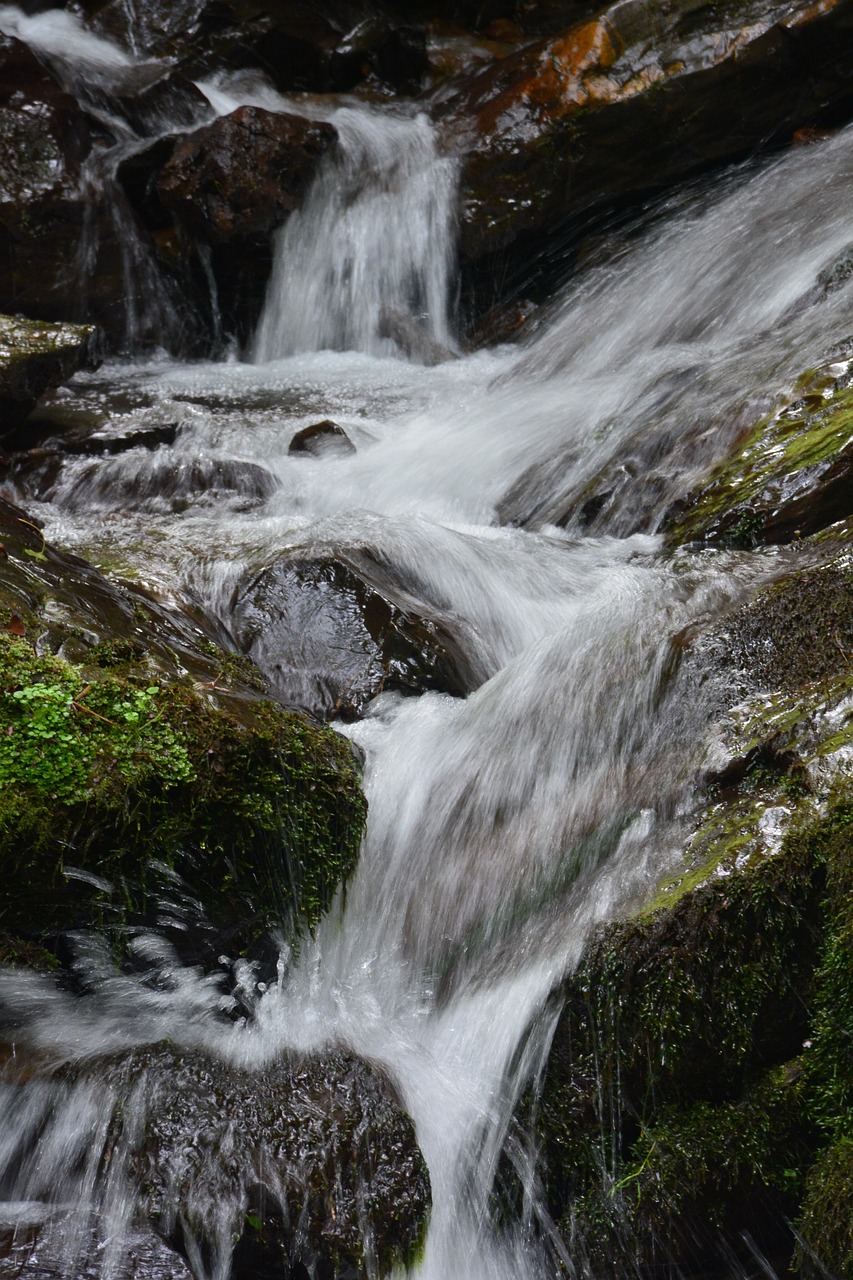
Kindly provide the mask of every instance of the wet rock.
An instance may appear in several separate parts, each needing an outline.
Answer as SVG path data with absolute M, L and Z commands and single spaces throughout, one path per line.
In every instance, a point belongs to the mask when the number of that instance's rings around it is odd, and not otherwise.
M 345 430 L 330 420 L 324 420 L 301 429 L 294 435 L 288 448 L 288 454 L 309 454 L 313 456 L 344 455 L 357 452 Z
M 562 986 L 563 1011 L 558 1022 L 536 1111 L 548 1210 L 560 1220 L 570 1255 L 597 1273 L 629 1266 L 643 1278 L 674 1268 L 684 1275 L 721 1274 L 760 1255 L 778 1272 L 791 1266 L 797 1241 L 789 1225 L 806 1210 L 810 1245 L 821 1265 L 843 1275 L 843 1224 L 850 1218 L 850 1187 L 827 1172 L 845 1165 L 836 1144 L 846 1129 L 853 1083 L 845 1024 L 851 980 L 849 890 L 853 882 L 851 728 L 853 577 L 849 521 L 780 561 L 779 579 L 700 635 L 688 637 L 680 678 L 686 697 L 697 684 L 716 689 L 717 722 L 711 734 L 720 767 L 710 774 L 682 855 L 669 865 L 653 899 L 631 917 L 603 928 L 590 940 L 578 969 Z M 814 1196 L 827 1177 L 826 1232 Z
M 135 131 L 142 135 L 176 131 L 197 126 L 214 115 L 208 100 L 192 81 L 178 73 L 166 71 L 161 63 L 140 63 L 115 69 L 108 75 L 102 72 L 97 82 L 81 84 L 80 91 L 83 102 L 99 110 L 120 114 Z
M 626 203 L 705 167 L 739 158 L 773 139 L 786 142 L 794 128 L 849 97 L 853 72 L 836 50 L 850 38 L 853 14 L 846 0 L 816 6 L 802 0 L 794 6 L 773 0 L 748 8 L 695 5 L 687 0 L 664 6 L 621 2 L 553 38 L 533 44 L 462 81 L 450 98 L 445 87 L 437 114 L 463 151 L 461 249 L 466 261 L 486 259 L 518 241 L 518 252 L 527 255 L 560 228 L 581 228 L 591 209 Z
M 357 1277 L 387 1274 L 393 1265 L 409 1262 L 422 1241 L 430 1200 L 429 1177 L 410 1121 L 388 1079 L 377 1069 L 343 1051 L 313 1058 L 288 1055 L 256 1071 L 238 1070 L 203 1056 L 156 1048 L 139 1051 L 106 1072 L 108 1083 L 122 1094 L 144 1077 L 149 1098 L 145 1138 L 131 1157 L 134 1174 L 145 1194 L 147 1211 L 158 1231 L 197 1268 L 233 1254 L 230 1274 L 236 1278 L 285 1277 L 313 1272 Z
M 277 479 L 261 464 L 228 459 L 183 456 L 163 450 L 152 455 L 140 452 L 133 465 L 126 459 L 121 462 L 95 464 L 83 471 L 63 498 L 63 504 L 70 509 L 95 509 L 102 504 L 108 509 L 114 509 L 117 499 L 127 496 L 137 508 L 162 511 L 183 511 L 195 501 L 227 498 L 240 501 L 244 510 L 258 505 L 270 497 L 278 487 Z M 119 449 L 105 452 L 123 452 Z
M 0 439 L 9 434 L 30 413 L 41 395 L 69 379 L 77 370 L 97 368 L 100 362 L 96 355 L 98 336 L 95 327 L 60 324 L 36 323 L 0 314 Z
M 425 32 L 423 26 L 375 14 L 362 20 L 347 33 L 334 49 L 329 62 L 330 87 L 337 89 L 351 88 L 371 75 L 398 94 L 415 94 L 421 90 L 427 65 Z
M 62 275 L 67 274 L 72 248 L 82 235 L 85 210 L 78 190 L 82 165 L 92 146 L 91 132 L 76 103 L 22 42 L 10 37 L 0 36 L 0 310 L 44 316 L 49 319 L 66 319 L 76 314 L 62 296 Z
M 324 152 L 334 142 L 335 130 L 329 125 L 254 107 L 243 107 L 179 141 L 156 181 L 156 193 L 161 203 L 194 233 L 213 245 L 240 238 L 266 237 L 298 206 Z
M 314 924 L 354 865 L 364 819 L 364 803 L 349 750 L 341 739 L 266 700 L 263 678 L 250 662 L 217 646 L 222 633 L 131 588 L 115 586 L 83 560 L 53 549 L 28 514 L 0 500 L 0 864 L 3 870 L 0 904 L 6 929 L 25 941 L 55 952 L 68 930 L 99 924 L 121 939 L 128 922 L 160 923 L 183 955 L 205 964 L 233 948 L 242 952 L 272 930 L 290 933 Z
M 779 407 L 739 432 L 727 456 L 715 467 L 705 483 L 673 505 L 669 513 L 667 534 L 673 544 L 690 539 L 738 547 L 783 543 L 809 535 L 853 514 L 853 447 L 850 442 L 853 431 L 853 363 L 848 344 L 843 344 L 834 357 L 819 367 L 804 374 Z
M 395 602 L 394 593 L 372 586 L 370 579 L 341 560 L 288 558 L 279 560 L 241 586 L 235 598 L 233 626 L 240 645 L 266 675 L 277 695 L 287 705 L 298 707 L 324 721 L 336 716 L 349 720 L 363 715 L 368 702 L 384 689 L 413 693 L 429 688 L 457 694 L 467 692 L 466 667 L 444 626 L 414 614 L 410 606 Z

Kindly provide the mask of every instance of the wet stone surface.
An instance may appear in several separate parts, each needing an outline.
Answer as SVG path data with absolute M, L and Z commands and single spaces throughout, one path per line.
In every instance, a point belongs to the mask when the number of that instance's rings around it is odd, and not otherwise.
M 429 688 L 454 693 L 466 693 L 465 678 L 452 640 L 439 625 L 401 608 L 342 561 L 283 558 L 240 586 L 234 603 L 234 628 L 240 645 L 264 673 L 285 705 L 297 706 L 322 720 L 360 718 L 371 698 L 383 691 L 419 692 Z

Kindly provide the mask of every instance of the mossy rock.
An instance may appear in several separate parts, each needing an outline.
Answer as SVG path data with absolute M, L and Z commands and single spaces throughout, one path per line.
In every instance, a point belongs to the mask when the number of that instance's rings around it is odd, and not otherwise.
M 734 1259 L 747 1268 L 762 1254 L 778 1272 L 791 1265 L 798 1229 L 831 1273 L 845 1276 L 843 1180 L 838 1172 L 853 1113 L 853 664 L 847 640 L 853 621 L 846 527 L 803 547 L 798 566 L 686 646 L 680 678 L 718 682 L 717 766 L 708 773 L 691 836 L 652 896 L 634 915 L 598 930 L 558 995 L 564 1000 L 538 1099 L 531 1094 L 549 1212 L 560 1222 L 570 1255 L 596 1273 L 629 1267 L 640 1276 L 730 1274 Z M 832 1190 L 825 1203 L 833 1226 L 822 1240 L 818 1214 L 825 1177 Z M 798 1264 L 803 1272 L 816 1265 L 804 1251 Z
M 5 435 L 27 416 L 43 393 L 67 380 L 79 369 L 96 368 L 99 362 L 96 355 L 99 331 L 92 325 L 38 323 L 0 314 L 0 437 Z
M 801 1225 L 803 1245 L 800 1251 L 800 1262 L 807 1275 L 825 1276 L 827 1268 L 841 1280 L 853 1279 L 853 1138 L 843 1138 L 823 1152 L 809 1173 Z
M 848 338 L 823 365 L 802 375 L 792 392 L 781 405 L 740 434 L 731 450 L 712 470 L 705 483 L 677 505 L 670 517 L 667 537 L 672 545 L 694 540 L 741 548 L 787 542 L 811 535 L 853 514 L 853 450 L 850 443 L 853 432 L 853 345 Z
M 4 873 L 0 899 L 4 928 L 14 938 L 54 950 L 59 936 L 84 926 L 117 927 L 164 918 L 183 951 L 208 960 L 223 950 L 239 954 L 270 931 L 291 938 L 317 921 L 355 865 L 366 809 L 352 750 L 342 738 L 263 697 L 263 681 L 244 658 L 223 653 L 195 627 L 140 596 L 112 585 L 90 565 L 48 547 L 33 522 L 6 505 L 0 515 L 0 848 Z

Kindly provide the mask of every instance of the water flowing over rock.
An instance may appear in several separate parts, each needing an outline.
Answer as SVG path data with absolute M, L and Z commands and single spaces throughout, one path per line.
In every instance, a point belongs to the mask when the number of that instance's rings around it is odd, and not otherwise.
M 772 138 L 785 142 L 793 129 L 850 97 L 852 75 L 845 61 L 834 58 L 833 51 L 852 37 L 853 14 L 846 0 L 819 5 L 773 3 L 702 8 L 690 3 L 659 6 L 622 1 L 583 23 L 499 61 L 460 84 L 454 97 L 443 89 L 440 112 L 446 128 L 463 146 L 461 252 L 466 260 L 490 259 L 520 238 L 528 255 L 563 228 L 583 226 L 591 209 L 636 200 L 712 164 L 743 158 Z
M 398 345 L 405 350 L 417 346 L 416 335 L 421 331 L 423 351 L 454 348 L 449 316 L 456 162 L 437 150 L 434 134 L 424 115 L 409 119 L 343 108 L 332 117 L 340 143 L 320 173 L 302 210 L 292 216 L 277 237 L 274 267 L 253 349 L 255 360 L 266 361 L 299 351 L 356 350 L 382 355 L 393 349 L 398 332 L 406 333 Z
M 850 1275 L 853 741 L 853 531 L 847 479 L 851 409 L 851 0 L 560 4 L 545 0 L 422 0 L 400 15 L 347 0 L 180 1 L 84 0 L 87 11 L 0 9 L 0 28 L 26 44 L 87 121 L 78 192 L 92 220 L 63 298 L 111 297 L 122 355 L 51 390 L 0 460 L 2 490 L 21 506 L 0 508 L 0 1023 L 0 1243 L 22 1280 L 164 1280 L 153 1229 L 182 1250 L 198 1279 L 372 1280 L 406 1271 L 418 1280 L 641 1280 Z M 234 153 L 249 131 L 320 131 L 329 141 L 291 189 L 258 159 Z M 259 198 L 215 207 L 213 187 L 263 169 Z
M 94 1056 L 49 1070 L 50 1054 L 33 1054 L 34 1071 L 9 1070 L 1 1090 L 18 1103 L 20 1123 L 8 1134 L 33 1199 L 50 1192 L 50 1173 L 62 1175 L 61 1162 L 48 1170 L 33 1143 L 33 1124 L 71 1133 L 75 1111 L 91 1123 L 88 1178 L 82 1174 L 78 1191 L 88 1196 L 88 1214 L 109 1218 L 114 1234 L 108 1249 L 110 1267 L 125 1262 L 132 1229 L 141 1215 L 186 1259 L 196 1280 L 217 1276 L 279 1279 L 312 1274 L 359 1277 L 388 1275 L 393 1265 L 406 1263 L 420 1246 L 429 1207 L 429 1180 L 411 1125 L 389 1080 L 376 1068 L 346 1052 L 292 1055 L 248 1072 L 208 1053 L 145 1045 L 107 1057 Z M 70 1222 L 60 1202 L 42 1233 L 38 1256 L 49 1266 L 61 1257 L 84 1269 L 90 1263 L 85 1212 Z M 14 1025 L 14 1011 L 6 1004 L 0 1014 L 7 1030 Z M 40 996 L 51 999 L 46 982 Z
M 262 670 L 285 705 L 298 707 L 324 721 L 336 715 L 346 720 L 363 715 L 368 702 L 383 690 L 413 693 L 432 688 L 463 695 L 468 689 L 466 666 L 453 639 L 441 625 L 416 615 L 342 561 L 284 558 L 238 588 L 233 623 L 241 647 Z

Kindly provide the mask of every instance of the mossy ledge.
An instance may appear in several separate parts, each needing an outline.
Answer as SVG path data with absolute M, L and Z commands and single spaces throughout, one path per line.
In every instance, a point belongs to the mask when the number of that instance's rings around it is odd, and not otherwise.
M 367 810 L 354 758 L 345 740 L 264 697 L 258 676 L 240 656 L 224 654 L 185 619 L 169 619 L 153 601 L 107 582 L 92 566 L 48 547 L 33 521 L 4 503 L 0 523 L 0 850 L 4 872 L 0 900 L 3 961 L 49 964 L 71 930 L 92 926 L 119 932 L 131 923 L 161 924 L 191 959 L 212 960 L 222 951 L 243 955 L 270 932 L 292 940 L 315 924 L 354 867 Z
M 697 794 L 692 833 L 633 916 L 602 927 L 589 939 L 579 965 L 554 994 L 562 1006 L 542 1079 L 518 1111 L 519 1132 L 536 1135 L 545 1200 L 580 1274 L 688 1277 L 774 1273 L 853 1280 L 851 1144 L 853 1140 L 853 663 L 853 602 L 848 523 L 798 546 L 796 556 L 780 557 L 780 576 L 687 643 L 680 671 L 686 695 L 700 688 L 713 711 L 707 772 Z M 507 1163 L 504 1191 L 514 1202 L 520 1189 Z
M 824 817 L 789 830 L 779 854 L 684 890 L 675 902 L 602 929 L 589 943 L 578 971 L 563 985 L 564 1005 L 535 1107 L 548 1209 L 560 1223 L 571 1256 L 599 1275 L 628 1267 L 639 1276 L 723 1274 L 736 1257 L 747 1267 L 762 1256 L 782 1271 L 796 1258 L 800 1273 L 853 1277 L 849 1224 L 853 1219 L 853 1180 L 849 1179 L 853 1075 L 851 990 L 853 986 L 849 885 L 853 871 L 853 797 L 836 796 Z
M 743 548 L 787 542 L 816 533 L 833 523 L 853 515 L 850 478 L 853 461 L 853 338 L 847 338 L 816 368 L 803 373 L 778 406 L 739 435 L 731 449 L 696 490 L 676 504 L 668 518 L 666 534 L 670 546 L 697 539 L 715 545 Z

